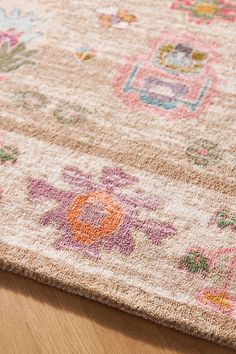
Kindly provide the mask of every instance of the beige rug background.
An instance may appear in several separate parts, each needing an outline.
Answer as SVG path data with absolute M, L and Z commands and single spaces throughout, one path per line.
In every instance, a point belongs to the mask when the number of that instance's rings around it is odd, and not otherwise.
M 177 1 L 123 1 L 112 4 L 107 1 L 44 0 L 20 1 L 9 0 L 1 2 L 0 19 L 0 202 L 1 207 L 0 256 L 1 267 L 77 294 L 83 295 L 189 333 L 230 346 L 236 347 L 236 221 L 235 68 L 235 18 L 225 13 L 236 14 L 235 2 L 192 1 L 192 8 L 176 9 L 173 5 Z M 68 215 L 71 208 L 80 224 L 75 227 Z M 98 227 L 104 220 L 103 229 Z M 93 241 L 96 233 L 98 241 Z

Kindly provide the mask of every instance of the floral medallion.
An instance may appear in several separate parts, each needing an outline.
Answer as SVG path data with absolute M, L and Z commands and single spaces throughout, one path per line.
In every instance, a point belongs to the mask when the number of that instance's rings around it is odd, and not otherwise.
M 28 91 L 24 92 L 20 92 L 15 94 L 15 101 L 16 101 L 18 106 L 24 108 L 28 110 L 34 109 L 38 109 L 46 106 L 48 102 L 47 97 L 42 94 L 38 92 L 34 91 Z
M 127 58 L 127 64 L 121 66 L 118 70 L 118 74 L 115 78 L 113 83 L 116 95 L 121 98 L 128 107 L 132 110 L 145 110 L 172 118 L 176 119 L 181 118 L 196 118 L 205 110 L 211 102 L 216 92 L 216 74 L 212 68 L 212 64 L 216 59 L 216 55 L 212 46 L 207 43 L 203 43 L 187 35 L 174 37 L 165 33 L 157 40 L 150 42 L 150 51 L 146 54 L 134 57 Z
M 90 112 L 85 108 L 81 106 L 77 105 L 73 105 L 69 103 L 65 103 L 60 105 L 56 108 L 54 112 L 54 116 L 58 121 L 59 123 L 64 124 L 69 124 L 73 125 L 78 123 L 90 114 Z
M 211 164 L 215 164 L 220 161 L 222 157 L 222 152 L 220 148 L 219 150 L 218 144 L 217 144 L 205 139 L 199 139 L 193 144 L 187 148 L 186 153 L 187 157 L 191 160 L 197 165 L 205 166 Z

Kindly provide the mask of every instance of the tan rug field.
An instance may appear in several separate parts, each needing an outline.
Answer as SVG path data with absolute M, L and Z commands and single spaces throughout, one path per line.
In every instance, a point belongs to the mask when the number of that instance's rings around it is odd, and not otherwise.
M 190 334 L 236 348 L 236 53 L 236 0 L 128 0 L 124 1 L 92 0 L 3 0 L 0 4 L 0 268 L 20 274 L 78 295 L 82 295 Z

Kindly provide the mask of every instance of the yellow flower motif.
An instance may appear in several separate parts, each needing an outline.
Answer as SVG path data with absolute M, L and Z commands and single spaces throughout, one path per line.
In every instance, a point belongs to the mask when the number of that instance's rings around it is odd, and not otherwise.
M 224 290 L 204 289 L 198 294 L 198 300 L 202 303 L 211 307 L 215 311 L 223 313 L 227 315 L 230 315 L 235 307 L 236 304 L 235 299 L 230 296 L 228 292 Z
M 128 13 L 127 11 L 123 10 L 119 10 L 117 14 L 118 18 L 119 16 L 121 20 L 128 23 L 132 23 L 132 22 L 136 21 L 136 17 L 135 16 Z
M 92 48 L 84 47 L 82 47 L 78 49 L 74 54 L 77 59 L 81 61 L 87 61 L 93 59 L 95 56 L 95 50 Z
M 223 293 L 223 291 L 217 294 L 215 294 L 209 291 L 204 294 L 203 299 L 204 300 L 211 303 L 211 304 L 223 309 L 229 309 L 230 307 L 230 306 L 227 295 L 224 291 Z
M 122 29 L 126 29 L 131 23 L 136 21 L 136 16 L 135 16 L 131 14 L 127 11 L 122 9 L 117 8 L 117 7 L 110 6 L 108 7 L 102 8 L 98 8 L 96 11 L 98 15 L 100 22 L 101 25 L 105 28 L 110 28 L 112 27 Z
M 99 16 L 101 24 L 104 28 L 108 28 L 111 27 L 110 16 L 108 15 L 100 15 L 100 18 Z
M 195 13 L 199 15 L 202 15 L 211 16 L 215 15 L 218 9 L 217 5 L 215 4 L 211 4 L 204 2 L 203 3 L 197 4 L 194 10 Z

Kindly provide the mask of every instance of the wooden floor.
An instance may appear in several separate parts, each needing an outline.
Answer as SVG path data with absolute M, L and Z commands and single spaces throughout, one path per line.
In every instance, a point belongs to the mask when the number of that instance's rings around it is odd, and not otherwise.
M 193 354 L 233 354 L 235 351 L 180 333 L 174 330 L 159 326 L 150 322 L 80 297 L 69 294 L 10 273 L 0 271 L 0 354 L 32 354 L 36 353 L 45 354 L 65 354 L 69 353 L 96 354 L 143 354 L 147 353 L 172 354 L 176 353 Z

